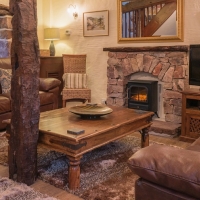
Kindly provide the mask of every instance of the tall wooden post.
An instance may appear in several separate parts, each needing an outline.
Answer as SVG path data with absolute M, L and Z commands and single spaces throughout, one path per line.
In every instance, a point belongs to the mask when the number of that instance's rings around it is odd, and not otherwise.
M 11 88 L 11 98 L 12 102 L 11 105 L 12 109 L 11 126 L 11 130 L 9 143 L 10 147 L 9 154 L 9 177 L 13 178 L 17 177 L 17 181 L 30 185 L 35 182 L 37 171 L 37 143 L 39 131 L 39 114 L 40 116 L 39 108 L 40 104 L 39 99 L 39 47 L 37 35 L 37 0 L 10 0 L 10 11 L 13 15 L 12 23 L 13 29 L 12 37 L 11 54 L 12 73 Z

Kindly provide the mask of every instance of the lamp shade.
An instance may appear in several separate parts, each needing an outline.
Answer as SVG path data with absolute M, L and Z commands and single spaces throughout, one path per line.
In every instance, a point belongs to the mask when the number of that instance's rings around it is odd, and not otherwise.
M 45 28 L 44 31 L 44 39 L 47 40 L 59 40 L 60 39 L 60 35 L 59 28 Z

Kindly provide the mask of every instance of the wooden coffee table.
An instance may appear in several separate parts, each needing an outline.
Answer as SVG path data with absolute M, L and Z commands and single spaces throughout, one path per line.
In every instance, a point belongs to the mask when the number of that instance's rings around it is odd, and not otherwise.
M 141 130 L 141 147 L 149 146 L 149 137 L 148 132 L 151 125 L 151 121 L 154 114 L 153 112 L 142 111 L 121 107 L 112 107 L 113 112 L 109 114 L 93 120 L 87 119 L 83 119 L 79 116 L 75 114 L 69 112 L 67 108 L 63 108 L 45 112 L 42 112 L 40 116 L 39 133 L 39 143 L 40 143 L 53 150 L 61 152 L 66 154 L 69 159 L 69 188 L 73 190 L 77 189 L 80 184 L 80 162 L 83 155 L 87 152 L 132 133 L 135 131 Z M 67 133 L 67 130 L 71 130 L 74 129 L 84 130 L 84 133 L 77 135 Z

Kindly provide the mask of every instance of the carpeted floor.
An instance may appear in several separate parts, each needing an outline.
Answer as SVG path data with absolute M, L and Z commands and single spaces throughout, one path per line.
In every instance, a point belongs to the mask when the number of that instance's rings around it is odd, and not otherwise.
M 119 140 L 108 144 L 90 152 L 84 155 L 81 161 L 81 185 L 79 190 L 73 191 L 68 190 L 68 159 L 64 154 L 53 151 L 39 147 L 38 150 L 38 177 L 43 180 L 57 187 L 61 188 L 70 192 L 86 200 L 125 200 L 134 199 L 134 185 L 135 181 L 138 177 L 130 171 L 127 165 L 127 161 L 130 156 L 140 148 L 140 139 L 130 135 Z M 0 164 L 7 164 L 7 143 L 5 137 L 0 139 Z
M 4 177 L 0 177 L 0 200 L 57 200 L 56 198 L 50 197 L 48 196 L 35 191 L 31 188 L 24 184 L 15 182 L 10 179 Z

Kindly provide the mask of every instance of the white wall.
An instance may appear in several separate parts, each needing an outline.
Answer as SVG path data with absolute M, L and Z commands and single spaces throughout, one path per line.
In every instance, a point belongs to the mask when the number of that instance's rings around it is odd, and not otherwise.
M 5 5 L 9 5 L 9 0 L 1 0 L 1 4 Z
M 130 46 L 148 46 L 183 45 L 196 44 L 200 43 L 200 0 L 185 0 L 184 17 L 184 42 L 167 42 L 163 43 L 159 42 L 155 43 L 151 42 L 151 43 L 140 42 L 134 43 L 122 43 L 118 44 L 117 39 L 117 0 L 75 0 L 38 0 L 38 35 L 40 43 L 40 48 L 48 49 L 49 45 L 49 41 L 44 41 L 42 29 L 49 26 L 59 27 L 61 30 L 61 40 L 54 42 L 56 47 L 56 55 L 60 56 L 64 53 L 87 53 L 87 72 L 89 79 L 89 86 L 92 90 L 92 102 L 100 103 L 102 98 L 106 98 L 107 82 L 107 52 L 103 52 L 103 47 Z M 83 37 L 83 12 L 98 11 L 101 10 L 109 10 L 109 36 L 87 37 Z M 77 19 L 74 19 L 73 16 L 66 11 L 70 4 L 75 4 L 79 9 L 78 13 L 79 15 Z M 71 30 L 71 35 L 69 36 L 65 35 L 65 30 Z M 3 4 L 8 4 L 9 0 L 3 0 Z M 50 2 L 52 3 L 50 7 Z
M 185 0 L 184 25 L 184 42 L 178 42 L 152 43 L 154 42 L 148 43 L 118 43 L 117 40 L 117 0 L 103 0 L 99 1 L 89 0 L 67 0 L 43 0 L 44 5 L 43 6 L 44 22 L 44 26 L 50 26 L 50 25 L 61 28 L 61 40 L 55 42 L 56 50 L 56 55 L 60 56 L 64 53 L 87 53 L 87 72 L 89 79 L 89 86 L 92 90 L 92 102 L 100 102 L 102 98 L 106 98 L 107 92 L 107 52 L 103 52 L 103 47 L 130 46 L 143 46 L 176 45 L 187 45 L 196 43 L 200 43 L 200 20 L 200 0 Z M 83 37 L 83 12 L 98 11 L 101 10 L 109 10 L 109 36 L 87 37 Z M 79 15 L 77 19 L 73 19 L 75 18 L 66 11 L 70 4 L 75 4 L 79 9 L 78 13 Z M 71 36 L 66 36 L 65 33 L 66 29 L 71 31 Z M 44 41 L 44 48 L 48 48 L 50 42 Z M 52 1 L 51 9 L 49 10 L 49 4 Z M 50 10 L 51 10 L 51 16 L 50 15 Z

